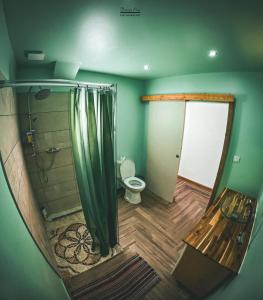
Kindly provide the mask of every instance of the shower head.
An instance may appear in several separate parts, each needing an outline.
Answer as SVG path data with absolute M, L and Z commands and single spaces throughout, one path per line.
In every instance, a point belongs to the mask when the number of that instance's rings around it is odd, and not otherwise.
M 43 100 L 49 97 L 51 92 L 50 89 L 41 89 L 41 86 L 40 89 L 35 95 L 35 99 L 38 100 Z

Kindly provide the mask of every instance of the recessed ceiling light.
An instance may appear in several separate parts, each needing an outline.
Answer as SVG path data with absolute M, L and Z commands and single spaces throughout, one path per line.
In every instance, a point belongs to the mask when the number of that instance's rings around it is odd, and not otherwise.
M 209 57 L 213 58 L 217 56 L 218 53 L 217 50 L 212 49 L 210 50 L 209 51 L 209 55 L 208 53 Z
M 144 65 L 144 70 L 147 70 L 145 71 L 149 70 L 149 65 L 145 64 L 147 65 Z

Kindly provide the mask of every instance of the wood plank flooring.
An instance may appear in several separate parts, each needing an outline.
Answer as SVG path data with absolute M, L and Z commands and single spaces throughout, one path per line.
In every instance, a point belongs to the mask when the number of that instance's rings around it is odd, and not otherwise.
M 158 299 L 163 300 L 175 299 L 178 300 L 192 299 L 191 295 L 181 288 L 171 275 L 178 258 L 184 247 L 182 240 L 204 214 L 210 195 L 208 191 L 200 187 L 178 178 L 176 191 L 174 195 L 174 202 L 170 204 L 155 198 L 149 192 L 144 192 L 142 196 L 142 203 L 138 205 L 129 204 L 123 197 L 119 197 L 119 230 L 120 244 L 124 250 L 124 252 L 103 264 L 75 277 L 68 285 L 71 291 L 82 286 L 83 284 L 94 280 L 103 274 L 110 272 L 120 263 L 135 252 L 136 252 L 148 262 L 161 277 L 161 281 L 147 294 L 145 299 L 152 300 Z
M 162 281 L 147 294 L 146 299 L 190 299 L 190 295 L 180 288 L 171 275 L 178 258 L 184 247 L 182 240 L 200 219 L 203 215 L 209 200 L 210 194 L 207 190 L 178 178 L 176 190 L 174 197 L 174 202 L 169 204 L 164 201 L 157 200 L 149 193 L 145 192 L 142 196 L 142 203 L 138 205 L 134 205 L 130 204 L 122 198 L 119 201 L 119 227 L 120 245 L 125 249 L 131 249 L 143 257 L 155 270 L 160 276 Z

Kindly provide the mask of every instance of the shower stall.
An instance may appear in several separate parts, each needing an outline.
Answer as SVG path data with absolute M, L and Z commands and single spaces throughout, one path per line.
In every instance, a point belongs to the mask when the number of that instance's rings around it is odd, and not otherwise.
M 65 91 L 54 91 L 31 86 L 25 91 L 17 93 L 19 117 L 20 121 L 20 132 L 23 142 L 24 155 L 27 163 L 28 170 L 40 209 L 45 218 L 51 220 L 56 218 L 81 209 L 79 194 L 77 186 L 72 154 L 72 147 L 70 135 L 69 108 L 70 93 Z
M 94 133 L 87 128 L 92 126 L 86 118 L 90 119 L 94 117 L 98 140 L 97 140 L 99 159 L 107 160 L 107 155 L 103 159 L 101 152 L 109 152 L 102 149 L 111 136 L 113 143 L 113 154 L 115 159 L 116 146 L 115 141 L 116 103 L 116 85 L 108 84 L 97 84 L 63 80 L 22 80 L 20 81 L 0 81 L 0 88 L 12 88 L 16 95 L 20 139 L 26 168 L 30 179 L 34 194 L 34 198 L 42 220 L 38 221 L 43 223 L 50 245 L 39 245 L 43 252 L 51 246 L 53 254 L 48 255 L 56 258 L 47 258 L 55 267 L 61 276 L 67 278 L 82 272 L 119 252 L 117 248 L 111 249 L 110 253 L 102 254 L 98 246 L 103 235 L 99 229 L 93 230 L 92 224 L 99 221 L 90 220 L 89 206 L 90 190 L 96 189 L 96 179 L 88 190 L 84 191 L 90 183 L 82 181 L 84 174 L 79 165 L 85 157 L 75 158 L 84 146 L 85 156 L 91 155 L 90 161 L 91 165 L 96 157 L 96 153 L 91 153 L 87 144 L 82 146 L 82 138 L 78 141 L 75 137 L 81 129 L 85 140 L 86 130 L 89 143 L 93 141 L 90 136 Z M 103 141 L 103 137 L 109 126 L 113 126 L 113 131 L 108 133 Z M 111 165 L 106 171 L 106 175 L 116 171 Z M 101 197 L 98 192 L 94 194 L 97 201 L 101 201 Z M 38 240 L 43 240 L 43 237 L 35 237 L 35 241 L 39 244 Z M 78 118 L 76 123 L 72 122 L 72 116 Z M 72 124 L 78 126 L 72 130 Z M 75 238 L 74 242 L 67 237 Z M 85 111 L 84 105 L 89 103 Z M 102 163 L 98 169 L 104 168 Z M 110 191 L 106 186 L 105 191 Z M 102 198 L 107 196 L 105 192 Z M 90 112 L 93 107 L 93 114 Z

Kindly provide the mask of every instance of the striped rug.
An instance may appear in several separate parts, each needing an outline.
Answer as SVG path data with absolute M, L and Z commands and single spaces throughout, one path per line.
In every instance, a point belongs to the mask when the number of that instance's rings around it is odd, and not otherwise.
M 134 300 L 138 299 L 142 299 L 145 294 L 156 284 L 160 281 L 160 279 L 156 272 L 148 265 L 146 261 L 139 256 L 138 255 L 134 255 L 122 264 L 115 270 L 103 277 L 91 283 L 86 286 L 82 287 L 78 290 L 74 291 L 72 298 L 78 300 L 101 300 L 105 299 L 118 300 L 126 300 L 130 299 Z

